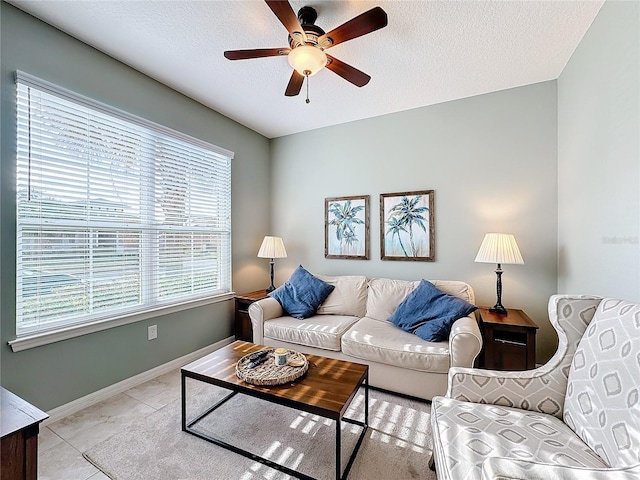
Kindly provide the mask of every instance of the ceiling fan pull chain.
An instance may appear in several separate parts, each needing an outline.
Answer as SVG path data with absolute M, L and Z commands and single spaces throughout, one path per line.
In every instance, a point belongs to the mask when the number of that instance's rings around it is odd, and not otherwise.
M 305 102 L 308 104 L 310 103 L 309 94 L 309 75 L 308 71 L 305 71 L 306 81 L 306 98 Z

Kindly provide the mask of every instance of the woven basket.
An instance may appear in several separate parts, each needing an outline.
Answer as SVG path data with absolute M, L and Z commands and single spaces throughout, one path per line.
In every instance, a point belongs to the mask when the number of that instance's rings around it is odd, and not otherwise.
M 273 348 L 268 348 L 267 359 L 259 365 L 253 368 L 249 368 L 250 358 L 250 354 L 243 357 L 236 363 L 236 373 L 239 378 L 250 384 L 261 386 L 271 386 L 280 385 L 292 382 L 301 377 L 306 373 L 309 367 L 308 361 L 304 355 L 298 352 L 288 350 L 288 364 L 281 366 L 276 365 L 274 359 L 275 356 Z M 302 366 L 293 366 L 289 363 L 301 362 Z

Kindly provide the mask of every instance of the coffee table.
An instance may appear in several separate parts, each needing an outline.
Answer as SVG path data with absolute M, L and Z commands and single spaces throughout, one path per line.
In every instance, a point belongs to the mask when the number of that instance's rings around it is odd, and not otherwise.
M 312 355 L 306 355 L 309 365 L 309 369 L 306 375 L 292 383 L 280 386 L 258 386 L 249 384 L 238 378 L 235 370 L 236 362 L 244 356 L 267 347 L 243 341 L 237 341 L 181 368 L 182 430 L 222 447 L 295 477 L 305 480 L 314 480 L 312 477 L 235 446 L 197 430 L 193 426 L 239 393 L 330 419 L 335 421 L 335 466 L 336 480 L 346 480 L 368 428 L 368 411 L 369 403 L 368 380 L 368 366 L 361 364 Z M 193 379 L 227 389 L 231 392 L 194 419 L 188 422 L 186 418 L 186 378 Z M 341 427 L 343 421 L 362 427 L 362 431 L 347 462 L 344 473 L 341 468 Z M 364 387 L 365 398 L 364 411 L 364 422 L 344 417 L 345 413 L 360 387 Z

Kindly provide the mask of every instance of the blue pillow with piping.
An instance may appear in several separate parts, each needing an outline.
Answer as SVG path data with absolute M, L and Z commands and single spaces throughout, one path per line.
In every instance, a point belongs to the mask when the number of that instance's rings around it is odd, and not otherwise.
M 444 293 L 431 283 L 423 279 L 418 286 L 400 304 L 388 320 L 395 325 L 403 330 L 414 334 L 427 341 L 436 342 L 448 339 L 451 328 L 455 321 L 475 311 L 477 307 L 460 298 Z
M 314 276 L 300 265 L 293 273 L 287 282 L 270 293 L 269 296 L 276 299 L 287 313 L 294 318 L 303 319 L 312 316 L 328 296 L 334 290 L 334 286 Z

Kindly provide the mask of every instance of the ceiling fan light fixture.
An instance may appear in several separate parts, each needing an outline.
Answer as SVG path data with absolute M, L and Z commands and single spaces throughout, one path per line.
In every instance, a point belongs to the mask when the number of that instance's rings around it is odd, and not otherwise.
M 313 76 L 319 71 L 327 65 L 327 56 L 322 50 L 316 47 L 308 45 L 301 45 L 291 50 L 288 55 L 288 61 L 291 67 L 295 69 L 299 73 L 304 76 Z

